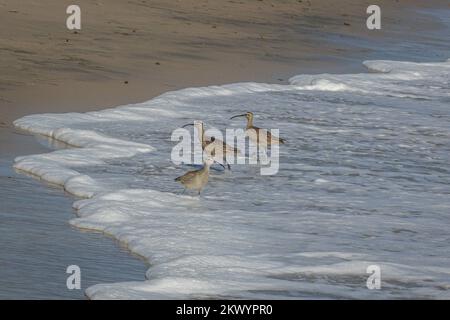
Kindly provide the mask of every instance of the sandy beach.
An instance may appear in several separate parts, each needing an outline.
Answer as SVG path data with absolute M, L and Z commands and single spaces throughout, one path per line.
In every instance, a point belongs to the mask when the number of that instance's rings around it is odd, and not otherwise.
M 288 79 L 295 75 L 327 73 L 334 74 L 367 72 L 361 61 L 381 59 L 417 61 L 442 61 L 449 58 L 447 46 L 440 44 L 442 25 L 428 10 L 450 9 L 448 0 L 421 1 L 417 0 L 377 1 L 382 10 L 382 29 L 374 31 L 366 28 L 366 7 L 374 2 L 369 0 L 318 1 L 308 0 L 241 0 L 237 1 L 203 0 L 164 1 L 134 0 L 125 2 L 118 0 L 81 0 L 76 2 L 82 9 L 82 29 L 76 32 L 68 30 L 65 25 L 67 7 L 72 1 L 38 0 L 17 1 L 0 0 L 0 71 L 0 172 L 3 179 L 15 178 L 14 184 L 4 183 L 3 190 L 8 190 L 10 199 L 18 199 L 18 192 L 40 189 L 38 183 L 20 187 L 21 180 L 12 168 L 14 158 L 23 155 L 48 152 L 48 145 L 36 143 L 35 137 L 13 127 L 12 122 L 25 115 L 41 113 L 85 112 L 146 101 L 163 93 L 184 88 L 242 82 L 262 82 L 272 84 L 288 84 Z M 27 204 L 15 209 L 31 215 L 33 209 L 31 204 Z M 41 196 L 61 204 L 59 197 L 46 192 Z M 134 264 L 132 269 L 141 270 Z M 126 281 L 126 275 L 119 280 Z

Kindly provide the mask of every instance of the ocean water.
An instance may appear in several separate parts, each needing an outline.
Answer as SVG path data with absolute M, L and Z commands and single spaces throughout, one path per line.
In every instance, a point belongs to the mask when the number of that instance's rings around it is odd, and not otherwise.
M 86 113 L 30 115 L 15 121 L 16 127 L 66 143 L 72 147 L 41 155 L 22 156 L 16 159 L 15 167 L 49 182 L 63 186 L 66 191 L 84 199 L 73 204 L 78 216 L 69 222 L 76 227 L 102 231 L 119 240 L 134 252 L 144 257 L 150 265 L 144 281 L 93 285 L 85 291 L 91 299 L 228 298 L 450 298 L 450 252 L 448 248 L 450 215 L 450 60 L 442 62 L 419 63 L 394 61 L 365 61 L 368 73 L 303 75 L 292 77 L 288 85 L 245 83 L 186 89 L 167 93 L 143 103 Z M 288 143 L 280 147 L 280 170 L 275 176 L 262 176 L 258 165 L 232 165 L 232 171 L 212 170 L 209 183 L 201 196 L 181 193 L 183 189 L 174 179 L 193 167 L 189 165 L 174 165 L 169 157 L 176 142 L 170 141 L 173 130 L 193 120 L 203 120 L 208 128 L 226 129 L 246 126 L 243 119 L 228 120 L 232 116 L 246 111 L 255 112 L 255 125 L 267 128 L 277 128 Z M 381 290 L 369 290 L 366 285 L 370 264 L 381 268 Z

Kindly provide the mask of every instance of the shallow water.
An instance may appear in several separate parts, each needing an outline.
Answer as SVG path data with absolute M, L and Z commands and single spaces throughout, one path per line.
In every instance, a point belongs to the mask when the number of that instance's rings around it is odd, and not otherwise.
M 82 231 L 68 224 L 68 220 L 72 218 L 75 212 L 71 207 L 74 198 L 65 194 L 60 187 L 51 186 L 19 173 L 13 172 L 11 156 L 4 153 L 0 156 L 0 196 L 1 200 L 0 219 L 0 299 L 81 299 L 86 298 L 84 291 L 87 287 L 100 283 L 133 280 L 141 280 L 145 278 L 146 263 L 140 258 L 132 255 L 129 250 L 119 245 L 114 239 L 107 237 L 102 233 Z M 75 264 L 81 268 L 81 290 L 68 290 L 66 286 L 66 267 Z M 26 145 L 25 140 L 36 144 L 36 140 L 32 137 L 21 136 L 21 141 Z M 2 129 L 1 135 L 6 136 L 6 129 Z M 36 152 L 40 148 L 34 148 Z

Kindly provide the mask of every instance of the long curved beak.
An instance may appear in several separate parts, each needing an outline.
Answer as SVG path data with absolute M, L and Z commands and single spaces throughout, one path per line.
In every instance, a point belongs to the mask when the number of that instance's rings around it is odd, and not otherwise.
M 214 160 L 214 163 L 216 163 L 223 167 L 224 171 L 226 169 L 224 165 L 219 162 L 218 162 Z
M 189 126 L 193 126 L 195 124 L 191 123 L 189 123 L 184 125 L 183 124 L 182 128 Z
M 242 117 L 247 115 L 245 114 L 239 114 L 241 115 L 236 115 L 230 118 L 230 120 L 235 118 L 238 117 Z

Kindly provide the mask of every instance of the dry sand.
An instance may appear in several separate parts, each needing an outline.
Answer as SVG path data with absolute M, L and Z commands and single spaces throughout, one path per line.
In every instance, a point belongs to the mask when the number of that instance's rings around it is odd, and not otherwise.
M 413 34 L 425 28 L 433 28 L 434 22 L 427 17 L 411 15 L 411 8 L 422 6 L 448 6 L 448 1 L 400 1 L 384 0 L 376 2 L 381 6 L 383 29 L 379 31 L 368 31 L 365 24 L 367 6 L 374 1 L 359 0 L 321 1 L 265 0 L 170 0 L 129 0 L 76 0 L 82 11 L 82 30 L 76 33 L 65 28 L 66 7 L 74 1 L 48 0 L 0 0 L 0 120 L 4 125 L 25 114 L 47 112 L 84 111 L 146 100 L 165 91 L 187 87 L 243 81 L 284 82 L 288 77 L 303 72 L 340 72 L 362 70 L 360 64 L 369 49 L 329 41 L 328 36 L 352 35 L 360 39 L 386 38 L 404 33 Z

